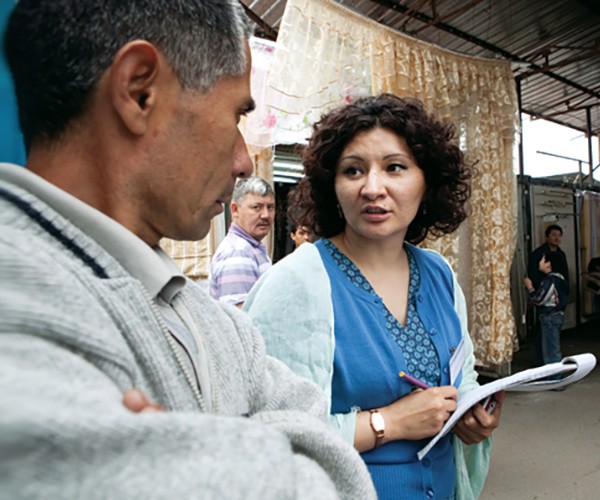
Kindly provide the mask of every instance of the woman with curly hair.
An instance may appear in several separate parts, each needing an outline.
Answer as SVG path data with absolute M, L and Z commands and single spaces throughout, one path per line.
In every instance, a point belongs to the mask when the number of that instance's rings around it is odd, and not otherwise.
M 498 425 L 504 393 L 496 395 L 496 409 L 489 415 L 480 404 L 468 411 L 450 434 L 440 440 L 422 461 L 416 454 L 437 433 L 455 409 L 458 394 L 477 385 L 472 344 L 467 331 L 465 299 L 448 262 L 438 253 L 415 246 L 429 234 L 440 235 L 454 231 L 465 218 L 471 172 L 456 142 L 453 128 L 429 115 L 418 101 L 385 94 L 361 99 L 328 113 L 316 124 L 303 158 L 305 177 L 298 186 L 297 201 L 310 217 L 313 230 L 321 238 L 316 244 L 305 244 L 272 268 L 254 287 L 245 306 L 264 335 L 268 352 L 288 364 L 296 372 L 317 382 L 329 398 L 332 424 L 359 450 L 369 469 L 380 499 L 417 499 L 477 498 L 487 473 L 491 433 Z M 402 371 L 417 379 L 419 389 L 398 374 Z

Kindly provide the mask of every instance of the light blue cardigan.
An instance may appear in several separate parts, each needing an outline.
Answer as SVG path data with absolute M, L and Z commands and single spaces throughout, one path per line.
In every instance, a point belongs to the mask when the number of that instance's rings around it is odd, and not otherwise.
M 335 341 L 334 336 L 334 317 L 329 278 L 318 251 L 314 245 L 305 243 L 262 276 L 251 291 L 244 306 L 263 335 L 269 354 L 283 361 L 298 375 L 311 379 L 321 387 L 330 403 Z M 453 440 L 457 472 L 457 482 L 456 499 L 477 499 L 482 490 L 489 465 L 491 438 L 476 445 L 467 446 L 455 436 Z M 465 346 L 465 361 L 462 368 L 462 381 L 458 391 L 462 394 L 477 385 L 477 373 L 474 368 L 473 346 L 467 328 L 466 303 L 461 289 L 454 275 L 455 308 L 461 324 Z M 356 413 L 330 415 L 331 421 L 347 441 L 354 444 Z

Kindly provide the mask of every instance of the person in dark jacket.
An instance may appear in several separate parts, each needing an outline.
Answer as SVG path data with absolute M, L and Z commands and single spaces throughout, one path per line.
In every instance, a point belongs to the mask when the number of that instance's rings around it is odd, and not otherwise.
M 555 267 L 554 271 L 563 275 L 567 284 L 569 283 L 569 273 L 566 255 L 560 247 L 562 241 L 563 233 L 562 227 L 556 224 L 551 224 L 545 230 L 545 243 L 538 247 L 531 253 L 528 264 L 528 276 L 531 280 L 535 289 L 539 288 L 541 282 L 545 275 L 539 269 L 539 263 L 541 258 L 545 255 L 552 253 L 557 254 L 559 258 Z

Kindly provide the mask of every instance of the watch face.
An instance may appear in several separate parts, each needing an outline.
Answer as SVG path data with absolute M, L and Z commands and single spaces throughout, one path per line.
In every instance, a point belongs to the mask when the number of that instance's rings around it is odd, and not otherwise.
M 370 420 L 372 428 L 378 433 L 383 433 L 385 429 L 385 424 L 384 420 L 382 416 L 379 412 L 372 412 L 371 415 L 371 420 Z

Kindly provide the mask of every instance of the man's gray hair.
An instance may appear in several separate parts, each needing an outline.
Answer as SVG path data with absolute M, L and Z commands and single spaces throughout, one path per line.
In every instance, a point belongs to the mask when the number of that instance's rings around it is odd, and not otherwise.
M 251 34 L 251 25 L 238 0 L 19 0 L 9 20 L 4 41 L 4 48 L 15 84 L 22 130 L 28 147 L 36 138 L 57 139 L 72 121 L 84 113 L 97 84 L 119 50 L 133 40 L 145 40 L 153 44 L 162 52 L 177 75 L 182 87 L 206 92 L 223 77 L 242 75 L 247 68 L 246 41 Z
M 256 176 L 252 176 L 244 179 L 239 179 L 236 183 L 232 196 L 232 202 L 238 204 L 242 203 L 247 194 L 253 194 L 259 196 L 274 195 L 274 191 L 271 185 L 267 181 L 260 177 Z

